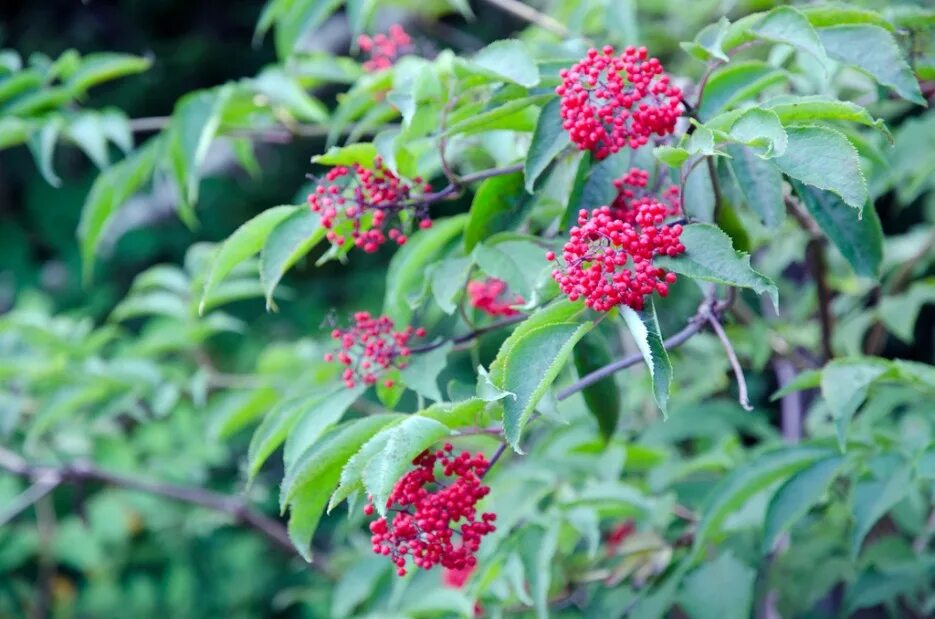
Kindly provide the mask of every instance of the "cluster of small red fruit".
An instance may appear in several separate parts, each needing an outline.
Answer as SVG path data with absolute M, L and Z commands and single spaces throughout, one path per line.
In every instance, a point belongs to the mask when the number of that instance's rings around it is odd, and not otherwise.
M 394 514 L 391 518 L 380 517 L 370 523 L 372 550 L 377 554 L 390 557 L 397 568 L 398 576 L 406 575 L 407 557 L 411 557 L 413 565 L 428 570 L 438 563 L 448 570 L 469 570 L 476 565 L 476 553 L 484 536 L 495 531 L 496 513 L 477 513 L 476 504 L 489 493 L 489 487 L 482 483 L 482 477 L 489 465 L 483 453 L 472 454 L 466 451 L 454 456 L 452 444 L 448 443 L 439 451 L 425 451 L 413 460 L 415 468 L 398 481 L 387 502 L 387 509 Z M 441 468 L 444 478 L 454 478 L 447 484 L 442 484 L 436 472 L 436 466 Z M 372 500 L 364 508 L 365 515 L 374 515 L 375 509 Z
M 483 280 L 475 280 L 468 283 L 467 292 L 472 307 L 478 309 L 491 316 L 501 316 L 508 317 L 520 314 L 514 307 L 526 303 L 521 295 L 511 295 L 505 282 L 496 278 L 487 278 Z
M 321 215 L 322 226 L 328 230 L 327 237 L 330 242 L 339 246 L 346 242 L 346 236 L 341 231 L 346 229 L 355 246 L 369 253 L 375 252 L 389 239 L 401 246 L 409 239 L 403 231 L 404 222 L 401 213 L 407 213 L 406 219 L 413 221 L 423 230 L 432 226 L 427 203 L 411 199 L 414 189 L 424 193 L 431 192 L 431 186 L 418 177 L 413 179 L 411 184 L 402 180 L 385 166 L 381 158 L 376 157 L 373 170 L 356 163 L 352 167 L 340 166 L 331 169 L 308 197 L 308 202 L 311 210 Z
M 652 264 L 657 255 L 675 256 L 685 252 L 685 246 L 679 241 L 683 226 L 678 223 L 666 223 L 666 219 L 680 212 L 679 190 L 673 186 L 663 193 L 662 200 L 646 192 L 648 174 L 636 168 L 615 183 L 619 194 L 611 205 L 601 207 L 591 212 L 582 209 L 561 254 L 562 266 L 553 270 L 552 276 L 570 300 L 584 299 L 587 306 L 597 311 L 608 311 L 617 305 L 625 305 L 637 310 L 643 309 L 647 297 L 655 292 L 664 297 L 668 294 L 668 286 L 676 281 L 676 275 Z M 550 251 L 545 255 L 548 260 L 557 261 L 556 253 Z
M 362 52 L 369 54 L 370 58 L 361 65 L 366 72 L 377 72 L 391 67 L 398 58 L 412 49 L 412 39 L 398 23 L 390 27 L 387 34 L 377 34 L 372 37 L 365 35 L 358 36 L 358 46 Z
M 425 337 L 425 329 L 410 326 L 401 331 L 396 331 L 394 322 L 387 316 L 374 317 L 368 312 L 361 311 L 354 314 L 354 325 L 346 329 L 334 328 L 330 336 L 340 343 L 341 349 L 337 354 L 328 352 L 323 359 L 328 362 L 337 361 L 345 366 L 342 376 L 345 385 L 349 388 L 355 387 L 359 381 L 368 386 L 377 383 L 379 373 L 391 367 L 402 368 L 406 367 L 410 353 L 409 342 L 412 337 Z M 387 379 L 384 384 L 388 388 L 393 388 L 393 380 Z

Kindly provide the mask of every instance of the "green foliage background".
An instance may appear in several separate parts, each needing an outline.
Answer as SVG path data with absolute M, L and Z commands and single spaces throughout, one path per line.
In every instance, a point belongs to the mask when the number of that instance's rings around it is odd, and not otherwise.
M 672 354 L 672 385 L 659 386 L 665 367 L 634 368 L 560 403 L 554 397 L 583 373 L 638 350 L 631 335 L 647 316 L 617 316 L 594 327 L 569 358 L 556 359 L 556 390 L 546 384 L 530 402 L 484 408 L 527 455 L 508 454 L 489 477 L 501 531 L 482 547 L 481 566 L 464 590 L 445 587 L 437 571 L 397 580 L 385 559 L 371 555 L 360 512 L 339 507 L 319 522 L 311 564 L 229 515 L 98 480 L 62 484 L 0 526 L 0 617 L 259 617 L 470 617 L 478 600 L 490 616 L 748 617 L 929 616 L 935 611 L 932 497 L 935 492 L 933 286 L 935 114 L 917 103 L 935 93 L 935 12 L 922 1 L 852 3 L 852 20 L 890 27 L 921 87 L 917 95 L 902 75 L 886 85 L 838 65 L 827 75 L 811 41 L 761 33 L 772 45 L 752 54 L 784 69 L 742 78 L 752 90 L 724 110 L 790 90 L 859 103 L 844 110 L 810 110 L 801 121 L 840 131 L 867 183 L 862 219 L 834 195 L 860 195 L 855 175 L 831 166 L 809 179 L 810 164 L 842 143 L 814 146 L 788 112 L 779 130 L 751 113 L 755 138 L 746 141 L 702 105 L 693 138 L 655 156 L 677 168 L 685 158 L 711 156 L 726 183 L 715 229 L 694 228 L 703 249 L 728 239 L 763 275 L 744 269 L 730 282 L 744 287 L 724 324 L 745 369 L 753 413 L 737 405 L 735 381 L 717 337 L 702 332 Z M 402 20 L 427 58 L 449 48 L 465 59 L 496 39 L 520 38 L 547 76 L 591 41 L 646 45 L 690 90 L 734 33 L 717 24 L 787 3 L 764 1 L 549 0 L 526 2 L 570 32 L 560 37 L 483 1 L 273 2 L 268 3 L 50 2 L 3 6 L 0 93 L 19 73 L 36 71 L 41 83 L 0 101 L 0 445 L 38 466 L 67 469 L 81 463 L 132 478 L 213 490 L 276 517 L 282 478 L 343 414 L 346 424 L 389 409 L 427 416 L 459 429 L 459 410 L 423 409 L 424 382 L 413 378 L 401 400 L 367 394 L 350 408 L 332 397 L 333 371 L 323 362 L 329 318 L 362 309 L 412 315 L 406 299 L 418 291 L 431 263 L 465 259 L 458 243 L 386 284 L 392 250 L 314 265 L 321 247 L 289 269 L 267 312 L 257 257 L 247 256 L 205 292 L 220 263 L 217 245 L 269 207 L 304 203 L 312 157 L 327 151 L 357 95 L 378 111 L 356 119 L 360 142 L 401 119 L 371 94 L 382 89 L 344 57 L 358 25 L 373 33 Z M 464 247 L 488 274 L 504 266 L 476 251 L 502 251 L 523 267 L 528 289 L 546 299 L 526 247 L 495 244 L 489 231 L 546 232 L 568 207 L 577 163 L 553 153 L 541 163 L 539 184 L 516 172 L 441 206 L 443 218 L 470 212 Z M 431 381 L 446 401 L 474 397 L 478 363 L 490 369 L 490 382 L 475 395 L 492 400 L 513 387 L 502 331 L 425 365 L 445 369 Z M 743 180 L 742 162 L 763 165 L 749 153 L 779 148 L 780 132 L 790 154 L 773 159 L 807 214 L 805 229 Z M 502 166 L 525 154 L 532 127 L 487 135 L 481 118 L 478 138 L 465 139 L 454 156 L 464 172 Z M 704 274 L 682 264 L 684 276 L 656 311 L 665 337 L 683 328 L 702 299 Z M 173 167 L 174 142 L 206 134 L 197 104 L 236 99 L 204 161 Z M 433 289 L 419 315 L 441 337 L 466 331 Z M 824 255 L 834 334 L 824 342 L 814 272 L 817 251 Z M 42 480 L 0 473 L 0 517 Z M 90 243 L 88 216 L 115 186 L 114 220 Z M 149 135 L 166 147 L 136 185 L 128 184 Z M 686 186 L 686 211 L 705 222 L 704 182 L 692 173 Z M 481 92 L 499 104 L 548 92 L 514 87 Z M 611 528 L 632 520 L 637 530 L 619 549 L 606 544 Z M 844 12 L 821 14 L 822 4 L 809 15 L 815 28 L 837 25 Z M 588 173 L 613 179 L 631 162 L 620 158 Z M 480 208 L 515 209 L 522 217 L 478 220 Z M 782 419 L 787 404 L 805 411 L 801 433 Z M 458 443 L 491 453 L 499 441 L 480 435 Z M 438 109 L 421 100 L 430 138 L 439 127 Z M 445 185 L 438 164 L 422 151 L 416 163 Z M 560 319 L 582 325 L 572 340 L 592 327 L 574 308 Z M 580 205 L 595 206 L 606 198 L 596 182 Z M 778 317 L 766 298 L 774 280 L 781 298 Z M 101 78 L 85 88 L 75 74 Z M 520 440 L 521 422 L 538 413 Z M 654 165 L 646 148 L 636 161 Z

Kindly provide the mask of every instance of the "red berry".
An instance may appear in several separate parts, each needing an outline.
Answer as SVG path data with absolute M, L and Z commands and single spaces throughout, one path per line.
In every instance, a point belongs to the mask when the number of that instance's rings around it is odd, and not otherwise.
M 446 443 L 443 450 L 423 452 L 412 461 L 415 467 L 398 481 L 386 504 L 396 514 L 390 519 L 380 518 L 370 523 L 371 545 L 374 553 L 390 557 L 401 576 L 405 574 L 406 557 L 410 555 L 415 566 L 427 570 L 440 563 L 446 570 L 445 581 L 453 571 L 463 571 L 461 585 L 477 563 L 475 556 L 482 538 L 496 529 L 491 523 L 496 517 L 491 513 L 478 514 L 476 505 L 489 491 L 489 487 L 482 484 L 481 477 L 489 465 L 482 452 L 474 455 L 465 452 L 456 456 L 450 453 L 454 447 Z M 441 469 L 446 480 L 442 484 L 436 475 L 436 464 Z
M 321 225 L 327 229 L 326 238 L 332 243 L 339 246 L 344 244 L 346 240 L 344 236 L 335 232 L 335 228 L 346 222 L 351 224 L 350 237 L 354 245 L 369 253 L 375 252 L 389 239 L 400 245 L 407 243 L 407 237 L 400 229 L 405 221 L 410 219 L 421 228 L 427 228 L 426 222 L 430 223 L 428 202 L 413 200 L 413 185 L 402 180 L 384 165 L 382 160 L 377 157 L 372 170 L 355 163 L 352 167 L 339 166 L 331 169 L 325 176 L 323 180 L 307 198 L 311 211 L 321 214 Z M 420 184 L 415 186 L 417 192 L 425 193 L 432 190 L 429 185 Z M 401 216 L 404 211 L 408 213 L 408 217 Z
M 597 311 L 607 311 L 620 304 L 639 310 L 643 308 L 646 297 L 654 292 L 664 296 L 668 293 L 668 284 L 674 282 L 674 275 L 651 264 L 656 255 L 675 256 L 685 251 L 679 240 L 682 228 L 679 224 L 670 225 L 665 223 L 666 218 L 679 212 L 681 206 L 677 188 L 667 188 L 661 200 L 647 192 L 648 172 L 633 168 L 626 176 L 614 182 L 619 194 L 611 205 L 601 207 L 592 212 L 580 210 L 576 226 L 571 228 L 569 241 L 564 246 L 562 256 L 564 267 L 553 270 L 552 276 L 566 295 L 573 301 L 583 297 L 587 306 Z
M 402 331 L 396 331 L 394 323 L 389 317 L 383 316 L 374 317 L 368 312 L 356 312 L 353 317 L 355 325 L 346 329 L 334 329 L 331 334 L 332 338 L 340 343 L 341 349 L 337 354 L 327 353 L 324 357 L 326 361 L 337 361 L 345 366 L 341 376 L 347 386 L 352 389 L 360 380 L 366 385 L 372 385 L 376 383 L 381 372 L 392 368 L 405 368 L 410 354 L 409 341 L 414 333 L 420 330 L 409 327 Z M 394 382 L 391 378 L 384 382 L 387 388 L 393 388 Z
M 387 35 L 377 34 L 372 37 L 365 35 L 358 36 L 358 45 L 361 51 L 370 54 L 371 58 L 362 64 L 363 69 L 368 72 L 376 72 L 391 67 L 397 58 L 411 50 L 412 44 L 411 38 L 398 23 L 390 27 Z
M 467 291 L 471 305 L 492 316 L 512 316 L 520 313 L 511 306 L 524 304 L 525 300 L 519 295 L 509 296 L 506 283 L 496 278 L 488 278 L 484 280 L 477 280 L 469 282 Z
M 682 109 L 680 90 L 670 84 L 670 80 L 656 58 L 647 59 L 646 49 L 628 47 L 620 56 L 614 56 L 614 47 L 606 46 L 600 51 L 591 48 L 586 57 L 569 69 L 561 71 L 562 83 L 555 91 L 561 98 L 561 115 L 564 127 L 575 144 L 582 150 L 591 150 L 597 159 L 603 159 L 625 147 L 636 148 L 646 143 L 652 134 L 663 136 L 672 133 Z

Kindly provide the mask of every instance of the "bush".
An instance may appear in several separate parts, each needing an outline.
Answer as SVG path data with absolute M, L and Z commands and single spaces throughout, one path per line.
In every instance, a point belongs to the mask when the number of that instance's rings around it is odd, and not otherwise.
M 101 83 L 129 91 L 161 58 L 110 52 L 0 55 L 0 146 L 33 156 L 36 173 L 64 197 L 88 161 L 99 169 L 83 198 L 75 242 L 64 242 L 58 264 L 30 257 L 4 268 L 11 307 L 0 319 L 0 616 L 531 616 L 736 617 L 929 616 L 933 613 L 935 429 L 928 398 L 935 390 L 932 331 L 935 116 L 925 108 L 935 89 L 935 11 L 912 3 L 739 3 L 724 17 L 707 5 L 596 0 L 400 2 L 399 14 L 377 2 L 270 1 L 259 18 L 256 40 L 271 39 L 276 59 L 255 74 L 180 95 L 169 117 L 134 118 L 93 95 Z M 68 271 L 80 256 L 81 283 L 52 286 L 50 263 Z M 320 34 L 344 28 L 350 34 L 337 55 L 315 46 Z M 10 217 L 12 247 L 46 245 L 27 236 L 17 215 Z M 307 183 L 289 163 L 312 154 Z M 169 212 L 185 225 L 157 224 Z

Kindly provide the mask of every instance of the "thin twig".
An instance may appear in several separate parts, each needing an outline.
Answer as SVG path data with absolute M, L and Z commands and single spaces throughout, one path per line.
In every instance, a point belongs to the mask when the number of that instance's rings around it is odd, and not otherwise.
M 28 488 L 12 500 L 0 514 L 0 527 L 11 521 L 28 508 L 54 490 L 62 482 L 56 475 L 49 475 L 49 476 L 38 479 Z
M 468 342 L 490 332 L 521 322 L 528 317 L 524 314 L 520 314 L 515 316 L 507 318 L 492 324 L 474 330 L 466 334 L 452 338 L 440 340 L 420 347 L 414 347 L 409 351 L 413 354 L 418 354 L 428 352 L 436 349 L 450 342 L 456 345 Z
M 499 445 L 497 449 L 493 454 L 490 459 L 487 467 L 481 476 L 480 475 L 481 479 L 488 473 L 499 460 L 505 452 L 508 445 L 504 442 Z
M 749 402 L 747 386 L 744 373 L 736 353 L 718 318 L 709 312 L 707 318 L 707 322 L 718 337 L 726 353 L 736 379 L 738 387 L 738 400 L 742 408 L 748 411 L 754 410 Z
M 827 281 L 827 267 L 824 248 L 825 238 L 817 224 L 801 207 L 796 200 L 789 196 L 785 196 L 785 203 L 789 212 L 809 235 L 810 239 L 806 248 L 806 260 L 812 278 L 816 286 L 818 301 L 819 319 L 821 331 L 821 344 L 822 360 L 827 361 L 833 357 L 833 316 L 831 310 L 832 291 Z
M 57 478 L 62 483 L 77 483 L 93 481 L 122 488 L 144 492 L 203 507 L 227 514 L 238 522 L 258 530 L 279 548 L 291 554 L 297 554 L 285 527 L 281 522 L 252 509 L 238 497 L 223 494 L 202 488 L 143 480 L 106 471 L 85 463 L 74 463 L 58 467 L 34 466 L 15 453 L 0 446 L 0 467 L 13 474 L 35 480 Z
M 296 138 L 323 138 L 328 136 L 333 128 L 326 124 L 304 124 L 294 123 L 289 125 L 283 124 L 261 127 L 231 127 L 224 130 L 224 135 L 230 137 L 247 137 L 263 141 L 278 143 L 287 143 Z M 168 127 L 172 120 L 172 116 L 155 116 L 131 119 L 127 122 L 132 133 L 146 133 L 162 131 Z M 372 128 L 362 135 L 373 135 L 381 131 L 399 126 L 391 124 Z M 342 130 L 342 134 L 351 131 L 353 126 Z
M 552 17 L 542 13 L 517 0 L 483 0 L 488 4 L 492 5 L 505 11 L 523 20 L 538 26 L 560 37 L 565 38 L 569 36 L 570 32 L 564 25 Z
M 689 321 L 687 326 L 677 333 L 664 341 L 664 346 L 668 351 L 683 344 L 696 334 L 703 330 L 707 321 L 707 312 L 719 317 L 729 306 L 733 299 L 718 302 L 711 297 L 702 302 L 701 308 Z M 635 353 L 590 372 L 558 393 L 557 400 L 561 401 L 582 390 L 617 372 L 637 364 L 643 360 L 642 353 Z

